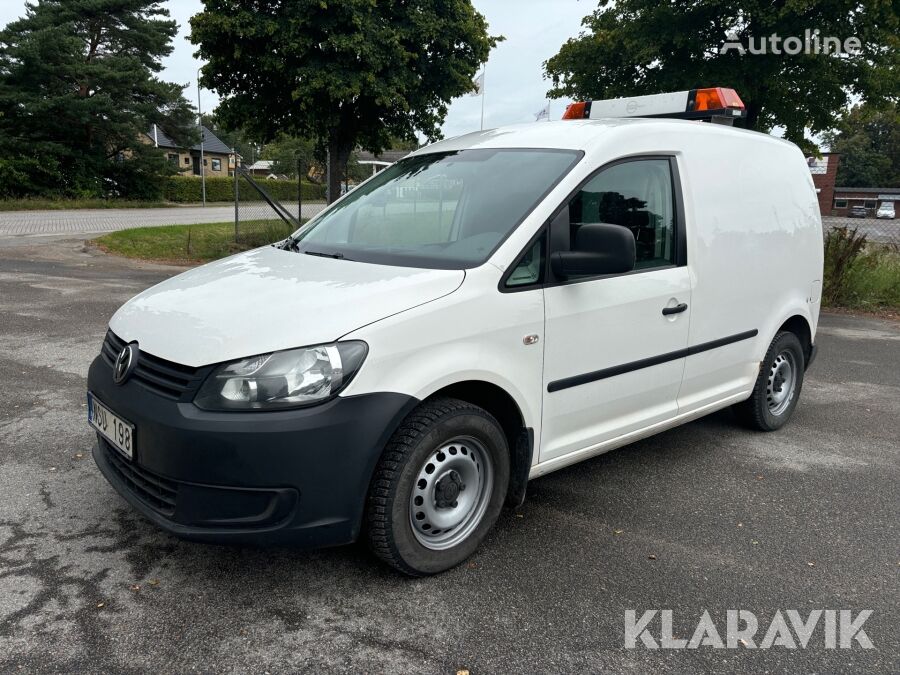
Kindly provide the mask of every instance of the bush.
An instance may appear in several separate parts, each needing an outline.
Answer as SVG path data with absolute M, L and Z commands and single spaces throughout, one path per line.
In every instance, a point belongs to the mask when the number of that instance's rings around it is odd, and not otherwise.
M 854 308 L 871 310 L 900 308 L 900 252 L 896 247 L 867 244 L 865 235 L 859 235 L 857 231 L 842 227 L 830 231 L 825 238 L 824 279 L 822 302 L 824 306 Z
M 197 176 L 174 176 L 166 179 L 164 197 L 167 201 L 179 203 L 196 203 L 202 201 L 202 180 Z M 234 202 L 234 178 L 206 177 L 207 202 Z M 260 185 L 270 196 L 279 201 L 294 203 L 297 198 L 297 185 L 296 181 L 272 180 L 261 180 Z M 325 197 L 325 187 L 305 182 L 302 185 L 302 200 L 307 201 L 322 201 Z M 261 197 L 242 179 L 240 185 L 240 197 L 242 201 L 260 201 Z
M 866 249 L 848 274 L 845 290 L 841 299 L 843 306 L 871 310 L 900 308 L 900 253 L 895 247 L 873 246 Z
M 842 305 L 846 299 L 849 277 L 861 254 L 866 243 L 866 236 L 859 234 L 856 228 L 839 227 L 831 230 L 826 234 L 824 245 L 824 278 L 822 300 L 824 305 Z
M 58 196 L 61 192 L 58 162 L 48 157 L 38 158 L 23 156 L 12 156 L 0 159 L 0 199 L 7 199 L 28 197 L 36 195 L 43 196 Z

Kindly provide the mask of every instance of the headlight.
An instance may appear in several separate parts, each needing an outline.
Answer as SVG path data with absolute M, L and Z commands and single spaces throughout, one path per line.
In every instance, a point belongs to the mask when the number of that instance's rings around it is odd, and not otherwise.
M 367 352 L 367 344 L 360 341 L 346 341 L 255 356 L 219 366 L 206 380 L 196 395 L 194 402 L 198 407 L 209 410 L 252 410 L 300 407 L 324 401 L 336 395 L 350 380 L 362 364 Z

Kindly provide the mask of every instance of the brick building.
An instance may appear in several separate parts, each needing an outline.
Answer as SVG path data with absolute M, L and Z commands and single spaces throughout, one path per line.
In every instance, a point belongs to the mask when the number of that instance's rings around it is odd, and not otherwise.
M 819 206 L 821 215 L 832 215 L 836 177 L 840 157 L 839 153 L 826 152 L 819 157 L 809 157 L 807 160 L 817 193 Z
M 828 214 L 836 216 L 847 216 L 850 208 L 854 206 L 862 206 L 866 209 L 868 217 L 875 217 L 876 210 L 884 202 L 900 203 L 900 188 L 886 188 L 882 187 L 864 188 L 835 187 L 832 207 Z

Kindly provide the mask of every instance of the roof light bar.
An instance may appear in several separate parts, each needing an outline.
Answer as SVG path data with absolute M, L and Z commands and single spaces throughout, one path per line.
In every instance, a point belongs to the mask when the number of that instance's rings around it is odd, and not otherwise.
M 569 104 L 564 113 L 562 119 L 592 119 L 634 117 L 656 117 L 701 120 L 712 120 L 719 121 L 723 118 L 731 120 L 744 117 L 746 113 L 745 106 L 734 89 L 716 87 L 627 98 L 576 102 Z

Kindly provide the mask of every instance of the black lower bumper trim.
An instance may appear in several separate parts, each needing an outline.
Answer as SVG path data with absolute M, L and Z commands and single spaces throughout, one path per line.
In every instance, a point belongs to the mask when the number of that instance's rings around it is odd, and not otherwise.
M 90 366 L 88 388 L 118 415 L 134 425 L 134 458 L 130 461 L 101 439 L 94 451 L 95 462 L 114 488 L 151 522 L 181 537 L 211 542 L 260 544 L 277 543 L 316 547 L 349 543 L 358 537 L 371 476 L 385 443 L 409 411 L 419 402 L 414 397 L 388 392 L 336 398 L 316 407 L 260 413 L 202 411 L 191 403 L 161 397 L 130 381 L 121 386 L 114 385 L 109 365 L 99 358 Z
M 129 475 L 121 469 L 121 462 L 128 461 L 117 457 L 116 452 L 101 438 L 92 452 L 98 467 L 117 492 L 147 518 L 161 528 L 184 538 L 223 543 L 263 543 L 269 534 L 277 533 L 291 518 L 297 505 L 297 491 L 290 488 L 275 490 L 255 490 L 168 481 L 175 489 L 172 505 L 161 509 Z

